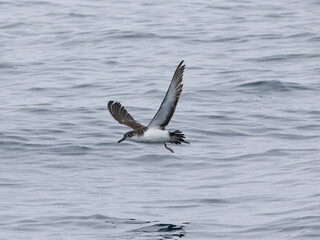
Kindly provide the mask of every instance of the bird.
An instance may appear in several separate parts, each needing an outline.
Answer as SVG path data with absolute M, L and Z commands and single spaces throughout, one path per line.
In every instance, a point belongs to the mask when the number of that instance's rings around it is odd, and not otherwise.
M 172 79 L 170 85 L 164 98 L 158 110 L 153 118 L 147 126 L 145 126 L 136 121 L 120 103 L 113 101 L 109 101 L 107 105 L 109 111 L 113 118 L 121 124 L 125 125 L 133 129 L 133 130 L 125 133 L 122 138 L 117 142 L 120 143 L 126 140 L 143 143 L 163 143 L 165 148 L 171 152 L 174 153 L 173 149 L 169 148 L 166 143 L 177 144 L 185 143 L 190 144 L 189 142 L 184 140 L 185 136 L 180 130 L 170 131 L 164 130 L 170 121 L 175 111 L 183 86 L 182 81 L 185 68 L 183 59 L 177 67 Z

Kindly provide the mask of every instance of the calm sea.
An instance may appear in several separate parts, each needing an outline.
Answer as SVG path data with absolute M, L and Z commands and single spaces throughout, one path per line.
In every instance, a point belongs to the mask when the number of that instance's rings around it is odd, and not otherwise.
M 242 239 L 299 240 L 320 239 L 320 4 L 317 0 L 297 1 L 229 1 L 225 0 L 211 1 L 163 1 L 93 0 L 89 1 L 67 0 L 0 0 L 0 240 L 54 240 L 58 239 L 75 240 L 139 240 L 172 239 L 213 240 Z M 191 145 L 173 145 L 174 155 L 161 144 L 116 143 L 129 128 L 117 123 L 107 111 L 106 104 L 109 100 L 120 101 L 137 121 L 147 125 L 156 112 L 166 92 L 175 69 L 181 60 L 185 60 L 184 88 L 175 114 L 167 129 L 183 131 Z

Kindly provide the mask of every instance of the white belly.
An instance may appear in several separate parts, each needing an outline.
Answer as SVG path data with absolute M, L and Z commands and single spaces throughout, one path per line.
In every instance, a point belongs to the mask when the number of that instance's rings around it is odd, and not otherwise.
M 156 129 L 151 128 L 146 131 L 142 137 L 136 137 L 132 138 L 132 141 L 138 142 L 161 143 L 166 142 L 170 140 L 169 132 L 164 130 Z

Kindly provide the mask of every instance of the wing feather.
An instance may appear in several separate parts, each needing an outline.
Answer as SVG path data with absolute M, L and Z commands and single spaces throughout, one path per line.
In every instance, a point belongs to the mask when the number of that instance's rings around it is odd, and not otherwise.
M 135 121 L 133 118 L 127 111 L 119 102 L 109 101 L 108 104 L 108 109 L 111 114 L 115 120 L 119 122 L 121 124 L 123 124 L 135 130 L 140 129 L 142 126 L 143 128 L 145 127 L 141 124 Z
M 182 83 L 185 66 L 183 63 L 185 61 L 181 61 L 176 70 L 173 76 L 172 80 L 165 97 L 162 103 L 161 104 L 159 109 L 149 124 L 148 127 L 152 127 L 156 128 L 165 129 L 165 126 L 167 126 L 171 119 L 175 111 L 180 95 L 182 91 L 183 84 Z

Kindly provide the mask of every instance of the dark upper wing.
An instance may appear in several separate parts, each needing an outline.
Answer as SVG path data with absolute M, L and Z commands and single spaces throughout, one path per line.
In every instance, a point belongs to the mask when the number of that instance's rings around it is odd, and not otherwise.
M 111 114 L 115 120 L 116 120 L 121 124 L 123 124 L 135 130 L 139 128 L 144 127 L 143 125 L 135 121 L 133 118 L 121 104 L 117 102 L 111 101 L 109 101 L 108 104 L 108 109 Z
M 181 61 L 181 62 L 178 66 L 173 76 L 171 83 L 164 99 L 158 111 L 154 117 L 149 124 L 148 127 L 151 127 L 163 129 L 167 126 L 172 117 L 176 108 L 179 99 L 180 93 L 181 95 L 183 85 L 182 83 L 183 75 L 185 67 L 183 64 L 184 61 Z

